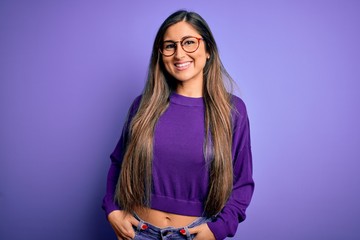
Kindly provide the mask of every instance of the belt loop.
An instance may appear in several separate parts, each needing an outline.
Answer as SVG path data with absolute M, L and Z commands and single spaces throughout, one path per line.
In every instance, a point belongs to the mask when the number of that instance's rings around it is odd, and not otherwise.
M 138 231 L 145 230 L 144 228 L 143 230 L 143 226 L 145 225 L 146 226 L 147 229 L 147 225 L 143 224 L 145 223 L 144 222 L 143 220 L 140 220 L 138 226 L 137 224 L 137 229 Z
M 184 229 L 186 233 L 187 239 L 191 239 L 190 233 L 188 227 L 186 226 L 185 225 Z

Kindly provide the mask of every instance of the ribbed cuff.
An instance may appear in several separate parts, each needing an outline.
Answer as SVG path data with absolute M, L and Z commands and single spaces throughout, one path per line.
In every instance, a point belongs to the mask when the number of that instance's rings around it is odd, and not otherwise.
M 216 240 L 220 240 L 225 239 L 228 235 L 228 226 L 223 222 L 219 219 L 217 221 L 213 222 L 208 222 L 207 224 L 209 228 L 212 232 L 214 235 Z
M 116 210 L 120 210 L 120 207 L 112 200 L 110 200 L 105 197 L 103 200 L 102 208 L 105 212 L 106 219 L 107 217 L 112 211 Z

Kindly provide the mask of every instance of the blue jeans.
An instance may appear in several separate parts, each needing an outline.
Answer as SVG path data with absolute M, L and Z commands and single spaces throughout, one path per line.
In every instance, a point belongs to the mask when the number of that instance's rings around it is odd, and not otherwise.
M 150 239 L 157 240 L 182 240 L 186 239 L 191 240 L 196 236 L 194 234 L 190 234 L 188 229 L 202 224 L 213 220 L 211 218 L 201 217 L 197 218 L 195 221 L 184 227 L 178 228 L 173 227 L 159 228 L 146 222 L 141 219 L 134 212 L 134 216 L 139 222 L 138 226 L 134 227 L 135 233 L 135 238 L 132 240 L 146 240 Z M 185 232 L 187 234 L 182 234 L 181 232 Z

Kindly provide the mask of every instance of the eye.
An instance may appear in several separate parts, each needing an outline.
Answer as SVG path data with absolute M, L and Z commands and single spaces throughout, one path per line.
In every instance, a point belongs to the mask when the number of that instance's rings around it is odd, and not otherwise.
M 176 44 L 175 43 L 167 42 L 165 44 L 164 42 L 163 49 L 166 50 L 171 50 L 175 48 L 176 46 Z
M 183 46 L 187 46 L 192 45 L 196 43 L 194 39 L 185 39 L 183 42 Z

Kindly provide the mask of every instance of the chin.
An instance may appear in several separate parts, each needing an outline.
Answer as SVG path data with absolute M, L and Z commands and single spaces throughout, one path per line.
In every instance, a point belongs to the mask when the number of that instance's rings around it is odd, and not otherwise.
M 193 77 L 181 76 L 175 76 L 177 75 L 173 76 L 177 81 L 183 82 L 188 81 L 192 79 L 193 79 Z

